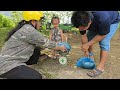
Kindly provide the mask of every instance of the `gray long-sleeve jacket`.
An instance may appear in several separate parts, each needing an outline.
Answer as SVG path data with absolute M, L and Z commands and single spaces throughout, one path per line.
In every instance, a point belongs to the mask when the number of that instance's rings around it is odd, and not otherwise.
M 8 41 L 6 42 L 1 51 L 0 56 L 0 75 L 7 72 L 8 71 L 18 66 L 23 65 L 27 65 L 23 62 L 27 62 L 32 55 L 34 51 L 35 46 L 37 46 L 46 47 L 51 49 L 55 47 L 56 47 L 56 43 L 51 41 L 48 41 L 50 40 L 42 36 L 42 34 L 36 30 L 35 29 L 34 27 L 28 24 L 25 25 L 12 35 Z

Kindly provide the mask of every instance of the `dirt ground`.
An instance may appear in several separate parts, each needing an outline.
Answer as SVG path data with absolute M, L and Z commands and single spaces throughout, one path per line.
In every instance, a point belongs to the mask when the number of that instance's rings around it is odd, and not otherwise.
M 42 73 L 44 79 L 120 79 L 120 54 L 119 56 L 120 52 L 120 40 L 117 40 L 116 37 L 113 38 L 111 42 L 111 51 L 110 51 L 108 59 L 105 65 L 105 70 L 102 74 L 98 76 L 93 78 L 94 77 L 90 77 L 85 74 L 90 70 L 80 68 L 76 68 L 74 67 L 77 59 L 81 57 L 82 57 L 83 54 L 80 49 L 80 37 L 79 35 L 75 35 L 69 34 L 68 38 L 69 36 L 68 42 L 71 44 L 72 48 L 72 49 L 68 56 L 67 54 L 67 58 L 68 62 L 67 65 L 61 65 L 58 60 L 54 60 L 50 58 L 43 60 L 44 61 L 39 60 L 38 64 L 34 65 L 33 68 L 40 72 L 41 73 Z M 96 44 L 94 49 L 95 55 L 95 59 L 96 65 L 98 64 L 99 60 L 99 50 L 100 52 L 99 46 L 100 45 Z

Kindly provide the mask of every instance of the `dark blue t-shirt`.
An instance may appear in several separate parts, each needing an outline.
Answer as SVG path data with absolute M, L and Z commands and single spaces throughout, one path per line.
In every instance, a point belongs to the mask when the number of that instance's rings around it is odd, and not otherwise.
M 120 16 L 118 11 L 92 11 L 92 23 L 88 30 L 93 30 L 97 32 L 97 33 L 101 35 L 105 35 L 109 33 L 110 31 L 110 25 L 116 23 L 120 21 Z

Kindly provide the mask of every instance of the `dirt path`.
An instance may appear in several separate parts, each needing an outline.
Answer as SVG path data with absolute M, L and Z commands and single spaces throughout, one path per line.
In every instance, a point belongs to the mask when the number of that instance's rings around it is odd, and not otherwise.
M 86 75 L 86 73 L 90 70 L 79 68 L 75 68 L 74 66 L 76 62 L 77 59 L 81 57 L 83 53 L 81 52 L 80 47 L 80 43 L 77 42 L 80 42 L 79 36 L 69 36 L 69 41 L 72 47 L 72 49 L 70 53 L 67 57 L 68 61 L 68 64 L 67 65 L 63 65 L 59 64 L 58 60 L 47 59 L 43 61 L 39 61 L 39 63 L 38 64 L 33 66 L 33 68 L 34 68 L 38 71 L 43 73 L 43 77 L 47 79 L 119 79 L 120 77 L 120 54 L 119 56 L 120 52 L 120 40 L 112 40 L 111 45 L 111 51 L 109 55 L 108 60 L 106 63 L 105 70 L 102 74 L 94 78 L 92 78 Z M 95 51 L 94 49 L 95 55 L 95 61 L 97 65 L 99 61 L 99 47 L 97 43 L 95 46 Z

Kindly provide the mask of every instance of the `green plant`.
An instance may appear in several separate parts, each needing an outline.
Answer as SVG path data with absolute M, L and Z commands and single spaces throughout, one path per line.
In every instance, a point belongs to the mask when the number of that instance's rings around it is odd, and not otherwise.
M 79 33 L 79 29 L 74 27 L 72 27 L 70 32 L 74 34 L 78 34 Z
M 43 30 L 44 29 L 40 30 L 40 34 L 41 32 L 44 36 L 49 38 L 50 30 L 47 29 Z
M 4 45 L 5 41 L 4 41 L 8 33 L 12 28 L 10 27 L 2 27 L 4 28 L 0 28 L 0 48 Z
M 63 31 L 64 32 L 70 32 L 70 31 L 72 27 L 71 25 L 64 24 L 60 24 L 59 26 Z
M 22 11 L 11 11 L 11 17 L 15 24 L 16 24 L 22 20 L 23 19 L 22 15 Z
M 0 19 L 1 23 L 0 24 L 0 28 L 5 27 L 15 27 L 15 22 L 14 24 L 13 20 L 6 16 L 2 14 L 0 14 Z

